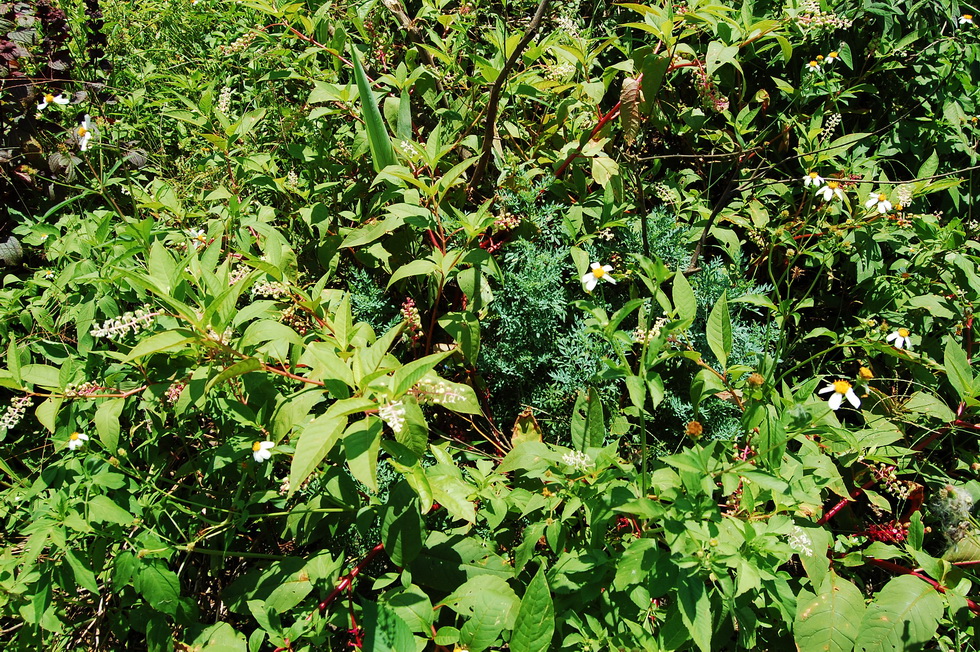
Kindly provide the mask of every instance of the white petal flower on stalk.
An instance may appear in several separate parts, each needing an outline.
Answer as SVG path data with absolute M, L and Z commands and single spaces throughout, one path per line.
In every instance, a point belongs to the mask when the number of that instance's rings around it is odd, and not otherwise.
M 895 348 L 902 349 L 910 349 L 911 347 L 910 331 L 904 328 L 900 328 L 893 332 L 886 337 L 886 341 L 892 343 Z
M 78 432 L 74 432 L 69 435 L 68 448 L 73 451 L 74 449 L 84 445 L 84 442 L 90 438 L 83 433 Z
M 840 57 L 838 51 L 831 51 L 825 59 L 825 65 L 831 64 L 837 61 Z
M 52 104 L 64 105 L 69 103 L 70 99 L 61 94 L 55 95 L 49 93 L 44 95 L 43 100 L 37 106 L 37 110 L 39 111 L 43 110 Z
M 586 291 L 592 292 L 600 280 L 615 284 L 617 282 L 609 275 L 613 270 L 612 265 L 602 265 L 599 263 L 591 263 L 591 271 L 585 274 L 581 279 L 585 286 Z
M 805 187 L 813 186 L 819 188 L 825 181 L 818 173 L 814 172 L 810 172 L 802 178 Z
M 886 213 L 892 208 L 892 204 L 888 200 L 887 195 L 883 193 L 871 193 L 868 200 L 865 204 L 866 208 L 870 208 L 877 207 L 877 211 L 882 214 Z
M 84 152 L 88 149 L 88 145 L 92 135 L 92 131 L 91 120 L 89 114 L 85 114 L 83 119 L 76 130 L 79 146 L 79 150 Z
M 958 24 L 961 25 L 970 24 L 970 25 L 974 24 L 973 21 L 973 14 L 964 14 L 958 19 Z
M 838 410 L 842 403 L 843 399 L 847 399 L 850 404 L 855 408 L 859 408 L 861 403 L 852 386 L 849 382 L 842 380 L 838 380 L 833 382 L 829 385 L 818 391 L 818 394 L 823 394 L 833 392 L 828 401 L 829 407 L 833 410 Z
M 257 441 L 252 444 L 252 455 L 255 462 L 260 463 L 271 458 L 272 455 L 271 450 L 275 445 L 272 441 Z
M 817 191 L 817 195 L 823 197 L 824 201 L 830 202 L 835 196 L 839 199 L 843 200 L 844 196 L 839 182 L 835 181 L 830 181 Z
M 820 64 L 817 60 L 811 60 L 806 66 L 807 70 L 812 73 L 819 73 L 821 69 Z
M 191 245 L 194 249 L 198 249 L 202 245 L 207 243 L 206 233 L 201 229 L 188 229 L 187 233 L 191 240 Z

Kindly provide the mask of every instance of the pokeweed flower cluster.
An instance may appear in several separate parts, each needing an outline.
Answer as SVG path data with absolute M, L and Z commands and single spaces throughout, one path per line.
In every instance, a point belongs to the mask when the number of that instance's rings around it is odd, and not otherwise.
M 89 333 L 96 338 L 107 338 L 112 339 L 120 337 L 128 333 L 136 333 L 148 327 L 155 317 L 159 316 L 159 312 L 151 312 L 143 309 L 139 309 L 133 312 L 126 312 L 122 316 L 105 321 L 102 325 L 92 329 Z

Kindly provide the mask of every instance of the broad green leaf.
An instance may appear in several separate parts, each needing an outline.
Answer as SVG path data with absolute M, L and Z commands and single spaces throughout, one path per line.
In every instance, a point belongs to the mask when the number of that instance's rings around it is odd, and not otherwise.
M 722 294 L 710 313 L 707 324 L 706 335 L 709 347 L 723 369 L 727 368 L 727 362 L 733 346 L 731 317 L 728 309 L 727 292 Z
M 437 464 L 424 470 L 434 501 L 443 506 L 452 518 L 473 523 L 476 517 L 476 508 L 469 496 L 477 493 L 477 489 L 463 481 L 461 472 L 457 466 L 446 464 Z
M 390 398 L 395 399 L 399 398 L 407 391 L 413 387 L 430 371 L 440 362 L 453 353 L 453 351 L 432 354 L 406 364 L 395 371 L 391 380 L 391 394 Z
M 336 416 L 328 413 L 319 416 L 304 428 L 296 444 L 296 449 L 291 463 L 289 476 L 290 496 L 299 488 L 306 479 L 326 457 L 343 434 L 347 424 L 346 416 Z
M 672 295 L 674 306 L 677 312 L 677 316 L 682 322 L 681 328 L 688 328 L 693 322 L 697 313 L 697 302 L 692 288 L 685 275 L 681 271 L 677 271 L 674 276 Z
M 697 573 L 691 573 L 681 576 L 681 582 L 677 589 L 677 597 L 682 619 L 696 645 L 703 652 L 711 652 L 712 618 L 710 607 L 710 599 L 707 593 L 704 581 Z
M 503 631 L 513 629 L 520 604 L 519 599 L 508 583 L 498 575 L 482 574 L 468 580 L 441 603 L 448 606 L 462 616 L 468 618 L 460 630 L 460 642 L 472 652 L 480 652 L 495 643 Z
M 120 424 L 119 419 L 126 400 L 125 398 L 117 398 L 107 400 L 100 404 L 94 416 L 94 424 L 105 450 L 112 454 L 117 450 L 120 431 Z
M 72 570 L 76 583 L 83 588 L 94 594 L 99 594 L 99 589 L 97 580 L 88 563 L 77 557 L 71 549 L 65 551 L 65 557 Z
M 162 613 L 173 616 L 177 613 L 180 599 L 180 583 L 176 574 L 166 568 L 160 560 L 153 560 L 150 565 L 142 567 L 137 574 L 134 587 L 147 601 L 153 609 Z
M 375 172 L 379 172 L 388 166 L 397 164 L 393 148 L 375 97 L 356 51 L 352 49 L 352 57 L 354 65 L 354 72 L 370 149 Z
M 917 649 L 932 639 L 935 634 L 944 611 L 944 601 L 936 589 L 925 581 L 911 575 L 901 575 L 890 580 L 876 595 L 864 614 L 855 643 L 855 652 L 889 652 L 893 650 L 906 650 Z
M 212 388 L 227 380 L 258 370 L 262 368 L 262 363 L 256 358 L 248 358 L 239 361 L 223 370 L 223 371 L 208 382 L 205 388 L 205 393 L 209 392 Z
M 554 606 L 542 564 L 530 582 L 521 602 L 510 641 L 510 649 L 515 652 L 546 652 L 550 650 L 555 627 Z
M 428 259 L 416 259 L 398 268 L 392 275 L 386 287 L 389 288 L 397 281 L 411 276 L 422 276 L 430 274 L 437 269 L 436 263 Z
M 846 152 L 859 142 L 872 135 L 868 133 L 854 133 L 839 137 L 830 143 L 820 154 L 822 159 L 826 160 L 834 156 L 838 156 Z
M 374 492 L 378 492 L 377 475 L 377 460 L 380 447 L 380 440 L 383 422 L 377 418 L 367 417 L 350 425 L 344 434 L 344 446 L 349 468 L 353 477 Z
M 171 351 L 183 348 L 189 343 L 195 341 L 196 337 L 188 331 L 180 330 L 171 330 L 156 334 L 143 339 L 134 346 L 123 360 L 124 363 L 158 352 Z
M 797 607 L 797 614 L 793 629 L 796 643 L 800 652 L 850 652 L 858 635 L 860 625 L 865 609 L 863 596 L 859 589 L 850 582 L 831 572 L 819 595 L 801 594 Z
M 953 338 L 949 337 L 946 342 L 944 354 L 944 366 L 949 380 L 961 399 L 972 398 L 974 393 L 974 381 L 971 369 L 964 350 L 957 344 Z
M 89 521 L 93 523 L 114 523 L 124 525 L 131 525 L 134 520 L 133 515 L 113 501 L 108 497 L 104 495 L 96 495 L 87 501 L 86 506 Z
M 248 644 L 244 634 L 238 632 L 228 623 L 220 622 L 205 628 L 193 641 L 188 649 L 212 652 L 247 652 Z
M 421 516 L 418 497 L 407 481 L 401 479 L 390 491 L 381 525 L 381 540 L 388 555 L 394 564 L 403 567 L 412 562 L 422 549 L 424 538 L 424 526 Z
M 408 624 L 392 609 L 383 603 L 365 602 L 362 606 L 362 625 L 364 629 L 363 651 L 368 652 L 412 652 L 416 649 L 414 637 Z

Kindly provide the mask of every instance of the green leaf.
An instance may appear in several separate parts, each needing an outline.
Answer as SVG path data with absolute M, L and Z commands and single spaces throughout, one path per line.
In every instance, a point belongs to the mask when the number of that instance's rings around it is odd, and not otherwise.
M 391 380 L 391 399 L 398 399 L 407 391 L 413 387 L 440 362 L 453 353 L 453 351 L 432 354 L 411 362 L 397 369 L 394 373 Z
M 938 591 L 925 581 L 911 575 L 901 575 L 890 580 L 878 593 L 864 614 L 855 643 L 855 652 L 880 652 L 917 649 L 932 639 L 936 632 L 944 610 L 944 602 Z
M 228 367 L 208 382 L 205 389 L 205 394 L 213 388 L 226 380 L 258 370 L 262 368 L 262 363 L 256 358 L 247 358 L 236 363 Z
M 436 263 L 428 259 L 416 259 L 398 268 L 392 275 L 386 287 L 386 289 L 391 287 L 396 281 L 412 276 L 424 276 L 433 272 L 437 267 Z
M 94 424 L 105 450 L 112 454 L 117 450 L 120 431 L 119 417 L 125 404 L 126 398 L 116 398 L 105 401 L 99 405 L 94 416 Z
M 367 417 L 350 425 L 344 434 L 344 448 L 351 474 L 360 482 L 374 492 L 378 492 L 377 475 L 377 459 L 380 447 L 380 439 L 382 428 L 382 421 L 377 418 Z
M 170 330 L 147 337 L 136 344 L 122 361 L 124 363 L 158 352 L 169 351 L 184 348 L 186 344 L 198 339 L 187 331 L 181 330 Z
M 89 522 L 94 523 L 100 523 L 105 522 L 123 525 L 131 525 L 134 520 L 134 516 L 104 495 L 95 495 L 86 504 Z
M 931 155 L 923 162 L 915 176 L 918 179 L 922 179 L 933 176 L 938 168 L 939 162 L 938 152 L 934 149 Z
M 799 652 L 850 652 L 858 635 L 861 621 L 865 611 L 863 595 L 854 584 L 831 573 L 821 593 L 817 595 L 806 593 L 800 595 L 793 630 Z
M 99 589 L 95 575 L 90 568 L 88 563 L 78 558 L 71 549 L 65 551 L 65 558 L 72 570 L 76 583 L 83 588 L 94 594 L 99 594 Z
M 10 337 L 8 344 L 7 356 L 6 357 L 8 371 L 10 372 L 12 379 L 16 382 L 18 386 L 22 383 L 21 372 L 20 348 L 15 337 Z
M 677 595 L 681 617 L 695 643 L 702 652 L 711 652 L 712 618 L 710 608 L 710 599 L 707 593 L 704 581 L 696 572 L 681 576 L 682 582 L 677 588 Z
M 136 591 L 142 595 L 153 609 L 171 616 L 176 615 L 180 600 L 180 583 L 176 574 L 164 567 L 162 562 L 154 560 L 151 564 L 140 569 L 134 584 Z
M 832 157 L 843 154 L 853 147 L 855 144 L 871 135 L 868 133 L 855 133 L 842 136 L 833 141 L 820 153 L 821 159 L 826 160 Z
M 381 526 L 381 539 L 386 552 L 394 564 L 403 567 L 412 562 L 423 548 L 424 534 L 424 525 L 421 518 L 418 497 L 407 481 L 401 479 L 390 491 Z
M 946 342 L 944 357 L 944 366 L 949 380 L 961 399 L 972 398 L 974 393 L 974 381 L 971 369 L 964 350 L 957 344 L 953 338 L 949 337 Z
M 460 630 L 460 642 L 472 652 L 480 652 L 495 643 L 503 631 L 513 628 L 520 605 L 517 595 L 505 580 L 496 575 L 482 574 L 468 580 L 441 603 L 448 606 L 462 616 L 469 617 Z
M 414 637 L 408 624 L 392 609 L 382 603 L 367 602 L 362 604 L 362 613 L 364 632 L 363 650 L 367 652 L 410 652 L 416 649 Z
M 362 112 L 365 124 L 370 151 L 375 172 L 380 172 L 386 167 L 397 163 L 389 135 L 386 129 L 378 104 L 362 66 L 356 50 L 352 50 L 355 78 L 362 107 Z
M 555 627 L 554 606 L 542 563 L 529 585 L 521 602 L 510 641 L 510 649 L 516 652 L 546 652 L 550 650 Z
M 682 321 L 681 329 L 689 327 L 693 322 L 697 314 L 697 302 L 692 288 L 685 275 L 681 271 L 677 271 L 674 276 L 672 294 L 674 306 L 678 314 L 678 318 Z
M 728 306 L 727 292 L 724 292 L 714 306 L 708 318 L 706 335 L 709 347 L 721 365 L 723 369 L 727 367 L 727 361 L 733 346 L 731 317 Z
M 195 638 L 188 649 L 199 650 L 205 650 L 209 652 L 247 652 L 248 648 L 247 641 L 244 635 L 236 631 L 229 623 L 217 623 L 206 628 Z
M 296 445 L 296 449 L 291 463 L 289 476 L 290 496 L 298 489 L 307 478 L 326 457 L 343 434 L 347 424 L 346 416 L 336 416 L 328 413 L 318 416 L 308 425 L 303 430 Z

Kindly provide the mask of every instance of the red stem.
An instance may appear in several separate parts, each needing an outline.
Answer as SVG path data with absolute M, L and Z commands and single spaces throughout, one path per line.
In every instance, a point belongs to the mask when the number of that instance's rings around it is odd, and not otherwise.
M 350 588 L 353 581 L 374 557 L 384 549 L 383 543 L 379 543 L 346 575 L 339 581 L 337 586 L 318 606 L 318 611 L 323 611 L 344 591 Z M 312 617 L 312 613 L 307 618 L 309 621 Z
M 591 141 L 599 132 L 607 124 L 618 116 L 621 106 L 621 102 L 617 102 L 616 104 L 608 113 L 601 117 L 599 121 L 592 131 L 587 142 Z M 570 163 L 579 156 L 584 144 L 580 144 L 566 159 L 555 173 L 555 178 L 560 178 Z
M 947 593 L 947 588 L 931 578 L 915 570 L 907 568 L 896 563 L 890 561 L 874 558 L 867 558 L 867 561 L 873 565 L 895 573 L 912 575 L 928 583 L 941 593 Z M 980 605 L 968 598 L 963 597 L 971 611 L 980 616 Z

